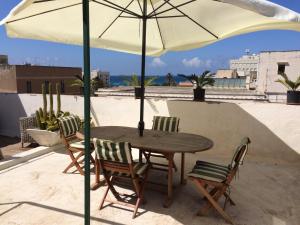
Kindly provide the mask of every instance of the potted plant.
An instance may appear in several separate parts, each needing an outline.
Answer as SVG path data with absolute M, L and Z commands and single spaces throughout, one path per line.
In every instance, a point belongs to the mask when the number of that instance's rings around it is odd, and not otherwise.
M 125 79 L 124 81 L 127 86 L 134 86 L 135 96 L 136 100 L 137 99 L 141 98 L 142 92 L 141 84 L 140 80 L 139 80 L 137 75 L 133 74 L 129 79 Z M 152 85 L 154 80 L 157 78 L 155 77 L 150 77 L 146 79 L 145 78 L 144 85 L 145 87 L 148 86 Z
M 74 77 L 77 78 L 71 82 L 70 87 L 78 87 L 80 90 L 80 94 L 83 95 L 84 91 L 84 76 L 75 75 Z M 95 91 L 99 88 L 98 80 L 96 80 L 95 78 L 90 81 L 90 93 L 93 97 L 95 95 Z
M 69 112 L 62 112 L 61 110 L 60 85 L 56 83 L 57 101 L 57 110 L 55 114 L 53 107 L 53 102 L 52 85 L 53 84 L 49 83 L 49 110 L 47 110 L 47 96 L 45 86 L 45 84 L 42 84 L 43 104 L 43 108 L 40 108 L 36 111 L 37 129 L 28 129 L 26 130 L 29 135 L 40 145 L 47 146 L 53 146 L 60 143 L 59 127 L 58 125 L 57 118 L 69 115 Z
M 300 86 L 300 76 L 295 80 L 297 81 L 291 81 L 287 76 L 285 73 L 281 73 L 283 74 L 278 74 L 284 79 L 279 79 L 274 82 L 276 82 L 280 83 L 286 87 L 288 89 L 287 94 L 287 104 L 291 104 L 300 105 L 300 91 L 297 91 L 297 90 Z
M 213 74 L 210 73 L 210 71 L 205 71 L 199 76 L 193 74 L 189 76 L 183 75 L 178 75 L 185 78 L 197 87 L 193 90 L 194 94 L 194 101 L 205 101 L 205 91 L 204 87 L 208 85 L 211 86 L 213 86 L 215 81 L 212 77 Z

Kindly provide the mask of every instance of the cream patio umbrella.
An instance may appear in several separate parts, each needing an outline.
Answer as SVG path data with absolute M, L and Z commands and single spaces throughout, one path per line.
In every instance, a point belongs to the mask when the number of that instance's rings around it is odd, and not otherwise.
M 265 0 L 22 0 L 0 24 L 5 24 L 8 36 L 18 38 L 25 38 L 80 45 L 84 45 L 85 103 L 85 118 L 90 118 L 89 84 L 90 80 L 90 60 L 89 51 L 90 47 L 101 48 L 142 55 L 141 72 L 141 83 L 142 91 L 139 127 L 141 136 L 144 128 L 143 116 L 144 94 L 145 56 L 158 56 L 168 51 L 177 51 L 198 48 L 232 36 L 256 31 L 272 29 L 283 29 L 300 31 L 300 15 L 293 11 Z M 87 154 L 85 162 L 86 169 L 85 190 L 85 223 L 89 225 L 89 154 L 90 148 L 89 119 L 85 119 L 85 142 Z

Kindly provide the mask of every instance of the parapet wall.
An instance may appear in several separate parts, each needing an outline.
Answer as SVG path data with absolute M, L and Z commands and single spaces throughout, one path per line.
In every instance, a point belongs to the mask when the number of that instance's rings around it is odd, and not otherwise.
M 208 137 L 214 141 L 214 148 L 204 154 L 230 157 L 235 147 L 243 136 L 249 136 L 252 141 L 249 156 L 258 156 L 263 159 L 273 159 L 294 162 L 299 162 L 299 155 L 296 151 L 300 152 L 300 120 L 298 119 L 300 114 L 300 107 L 281 104 L 247 102 L 241 103 L 215 102 L 207 102 L 203 103 L 190 101 L 178 100 L 156 99 L 145 99 L 145 122 L 146 128 L 151 129 L 153 115 L 176 116 L 180 118 L 180 132 L 184 132 L 198 134 Z M 91 109 L 94 122 L 100 126 L 111 125 L 137 127 L 139 119 L 139 100 L 136 100 L 132 97 L 91 97 Z M 22 116 L 27 116 L 33 114 L 37 108 L 42 105 L 42 99 L 41 95 L 20 94 L 0 94 L 0 135 L 15 136 L 19 136 L 19 129 L 18 118 Z M 72 96 L 62 95 L 62 109 L 83 116 L 83 97 L 79 96 Z

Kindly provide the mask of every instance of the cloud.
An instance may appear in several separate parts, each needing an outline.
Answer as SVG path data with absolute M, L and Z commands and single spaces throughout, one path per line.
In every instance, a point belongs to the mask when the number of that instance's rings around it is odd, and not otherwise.
M 194 57 L 194 58 L 187 60 L 189 59 L 183 59 L 182 62 L 184 65 L 184 66 L 189 67 L 200 67 L 202 63 L 202 62 L 198 57 Z
M 183 65 L 187 67 L 193 67 L 197 68 L 200 67 L 211 68 L 213 63 L 214 62 L 210 59 L 204 60 L 204 61 L 198 58 L 199 57 L 195 57 L 191 59 L 186 59 L 186 58 L 182 60 Z
M 154 58 L 150 64 L 150 66 L 155 67 L 161 67 L 166 66 L 166 63 L 159 58 Z

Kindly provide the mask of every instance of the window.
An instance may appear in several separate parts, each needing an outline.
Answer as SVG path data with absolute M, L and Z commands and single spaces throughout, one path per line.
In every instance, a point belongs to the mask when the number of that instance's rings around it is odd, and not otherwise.
M 45 88 L 47 95 L 49 92 L 49 81 L 45 81 Z
M 285 72 L 285 65 L 283 64 L 278 64 L 278 74 L 284 74 Z
M 26 89 L 27 93 L 32 93 L 32 86 L 31 81 L 26 81 Z
M 284 74 L 285 72 L 286 65 L 287 66 L 289 66 L 289 63 L 287 62 L 280 62 L 276 63 L 278 64 L 278 72 L 276 73 L 280 74 Z
M 65 87 L 64 80 L 61 80 L 60 85 L 60 87 L 61 91 L 60 89 L 61 93 L 65 93 Z

